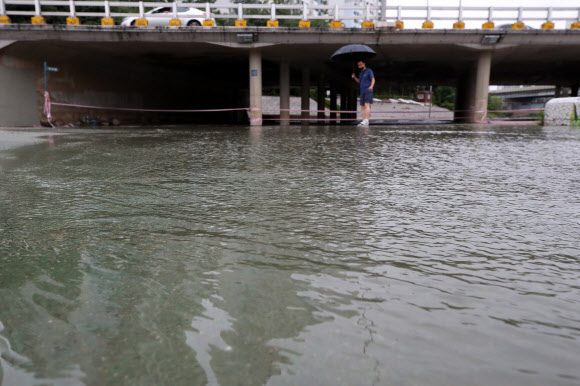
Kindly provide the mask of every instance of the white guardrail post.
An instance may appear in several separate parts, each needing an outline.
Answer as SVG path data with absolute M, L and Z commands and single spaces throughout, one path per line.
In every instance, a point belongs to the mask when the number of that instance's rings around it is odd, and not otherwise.
M 0 16 L 5 17 L 6 15 L 6 10 L 4 2 L 4 0 L 0 0 Z
M 105 12 L 105 18 L 111 18 L 110 13 L 110 5 L 108 0 L 107 0 L 104 2 Z
M 142 19 L 144 18 L 144 8 L 143 1 L 139 1 L 139 18 Z
M 243 10 L 242 3 L 238 3 L 238 15 L 237 19 L 239 20 L 243 20 Z
M 34 4 L 35 6 L 35 15 L 36 17 L 40 17 L 41 15 L 41 7 L 40 2 L 39 0 L 35 0 Z
M 75 18 L 76 16 L 76 12 L 75 7 L 74 0 L 70 0 L 69 4 L 70 12 L 70 18 Z
M 386 22 L 387 6 L 387 1 L 385 0 L 381 0 L 380 7 L 380 21 Z

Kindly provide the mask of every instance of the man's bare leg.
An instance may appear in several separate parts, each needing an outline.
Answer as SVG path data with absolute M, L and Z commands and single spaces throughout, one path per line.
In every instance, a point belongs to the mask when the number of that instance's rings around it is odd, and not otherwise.
M 361 115 L 363 119 L 367 119 L 367 121 L 370 117 L 370 105 L 369 103 L 365 103 L 364 106 L 361 107 Z

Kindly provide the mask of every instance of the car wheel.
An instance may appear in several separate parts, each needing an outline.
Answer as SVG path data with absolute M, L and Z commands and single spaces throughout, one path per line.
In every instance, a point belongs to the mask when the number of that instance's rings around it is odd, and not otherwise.
M 136 21 L 134 20 L 132 21 L 131 21 L 130 25 L 133 26 L 134 26 L 136 25 Z
M 199 21 L 195 20 L 192 20 L 187 23 L 187 26 L 192 26 L 194 27 L 201 26 L 201 23 Z

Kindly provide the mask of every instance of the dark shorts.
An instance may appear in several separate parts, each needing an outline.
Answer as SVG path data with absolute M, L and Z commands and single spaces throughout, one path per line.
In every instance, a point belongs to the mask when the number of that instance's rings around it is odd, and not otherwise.
M 361 92 L 360 97 L 360 105 L 363 106 L 367 103 L 372 104 L 373 102 L 373 92 L 371 91 L 364 91 L 366 92 Z

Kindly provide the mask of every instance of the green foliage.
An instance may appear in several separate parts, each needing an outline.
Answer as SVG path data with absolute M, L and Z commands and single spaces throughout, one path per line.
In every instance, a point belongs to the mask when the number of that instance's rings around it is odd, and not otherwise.
M 573 108 L 571 113 L 570 116 L 570 126 L 573 127 L 580 127 L 580 114 L 579 114 L 575 104 L 573 104 Z
M 488 115 L 490 118 L 499 117 L 507 117 L 512 115 L 509 113 L 502 113 L 494 112 L 492 111 L 502 110 L 504 105 L 503 101 L 500 97 L 496 96 L 489 95 L 488 98 L 488 106 L 487 110 L 493 112 L 489 112 Z
M 455 110 L 456 89 L 454 87 L 446 86 L 435 86 L 433 93 L 433 105 L 439 106 L 451 110 Z
M 541 111 L 539 112 L 531 115 L 533 116 L 537 118 L 538 118 L 538 125 L 540 126 L 544 126 L 544 122 L 545 116 L 544 111 Z
M 488 110 L 502 110 L 503 108 L 503 101 L 500 97 L 496 96 L 489 95 L 488 100 Z

